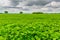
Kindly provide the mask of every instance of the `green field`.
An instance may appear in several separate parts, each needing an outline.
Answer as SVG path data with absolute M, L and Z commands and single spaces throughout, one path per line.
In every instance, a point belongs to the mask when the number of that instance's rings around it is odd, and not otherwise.
M 0 14 L 0 40 L 60 40 L 60 14 Z

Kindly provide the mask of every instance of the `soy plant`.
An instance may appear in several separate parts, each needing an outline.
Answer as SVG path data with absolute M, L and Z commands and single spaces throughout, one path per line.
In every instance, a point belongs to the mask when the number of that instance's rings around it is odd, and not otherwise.
M 60 23 L 58 22 L 60 22 L 59 18 L 60 20 L 59 16 L 60 18 L 60 14 L 51 14 L 53 15 L 49 14 L 2 14 L 1 16 L 0 14 L 1 19 L 0 17 L 0 40 L 59 40 L 60 38 Z

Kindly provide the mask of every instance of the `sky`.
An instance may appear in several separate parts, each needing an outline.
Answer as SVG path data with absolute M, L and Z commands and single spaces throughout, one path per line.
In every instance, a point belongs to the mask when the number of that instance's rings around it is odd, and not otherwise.
M 31 12 L 38 12 L 36 11 L 41 12 L 60 12 L 60 0 L 0 0 L 0 12 L 9 11 L 11 13 L 17 13 L 21 11 L 29 13 L 28 12 L 30 13 Z

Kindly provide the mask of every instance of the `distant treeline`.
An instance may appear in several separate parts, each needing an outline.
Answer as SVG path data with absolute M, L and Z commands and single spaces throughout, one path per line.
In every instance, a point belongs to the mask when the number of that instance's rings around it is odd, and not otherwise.
M 60 14 L 60 13 L 50 13 L 38 12 L 32 12 L 32 14 Z M 5 14 L 9 14 L 9 12 L 8 11 L 4 11 Z M 24 14 L 24 12 L 22 11 L 20 11 L 19 14 Z M 0 13 L 0 14 L 4 14 L 2 13 Z
M 32 14 L 45 14 L 42 12 L 32 12 Z M 10 13 L 8 11 L 4 11 L 5 15 L 6 14 Z M 20 10 L 19 14 L 23 14 L 22 10 L 21 12 Z M 0 14 L 2 14 L 1 12 Z

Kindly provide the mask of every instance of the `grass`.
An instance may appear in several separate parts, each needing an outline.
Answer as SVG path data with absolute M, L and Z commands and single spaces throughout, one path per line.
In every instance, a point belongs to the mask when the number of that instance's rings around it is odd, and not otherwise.
M 60 40 L 60 14 L 0 14 L 0 40 Z

